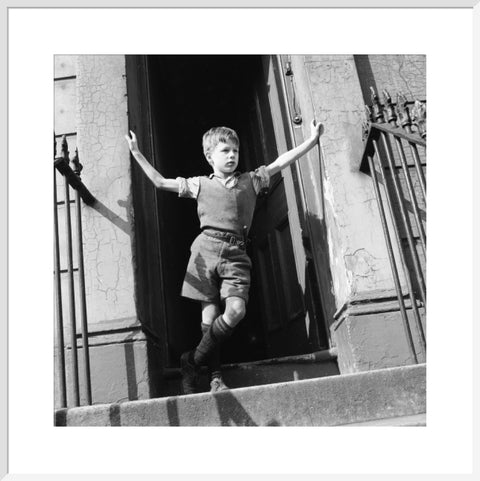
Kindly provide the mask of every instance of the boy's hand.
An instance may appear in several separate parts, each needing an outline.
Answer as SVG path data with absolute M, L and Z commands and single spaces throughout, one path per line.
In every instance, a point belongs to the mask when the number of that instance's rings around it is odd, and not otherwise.
M 125 135 L 125 137 L 128 143 L 130 151 L 133 153 L 139 151 L 138 147 L 137 140 L 136 136 L 134 132 L 130 130 L 131 138 L 127 135 Z
M 312 139 L 318 140 L 318 139 L 323 131 L 323 126 L 321 123 L 317 122 L 313 119 L 310 124 L 311 134 Z

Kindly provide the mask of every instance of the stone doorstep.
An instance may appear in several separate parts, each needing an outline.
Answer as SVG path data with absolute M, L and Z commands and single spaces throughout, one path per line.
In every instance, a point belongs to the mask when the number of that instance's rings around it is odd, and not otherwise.
M 244 387 L 316 378 L 340 374 L 336 360 L 336 351 L 332 349 L 307 354 L 268 359 L 250 362 L 225 364 L 221 366 L 222 374 L 225 383 L 232 389 Z M 175 396 L 181 394 L 181 372 L 179 368 L 169 368 L 164 371 L 164 381 L 161 396 Z M 201 370 L 199 392 L 208 392 L 210 388 L 207 370 L 204 366 Z
M 426 412 L 426 364 L 357 373 L 235 389 L 214 394 L 205 393 L 112 404 L 91 406 L 56 410 L 55 417 L 57 426 L 335 426 L 391 419 L 394 426 L 396 419 L 420 415 Z
M 236 363 L 222 364 L 222 373 L 231 370 L 248 370 L 262 366 L 290 364 L 310 364 L 333 361 L 336 361 L 337 357 L 337 348 L 332 348 L 305 354 L 280 357 L 263 359 L 262 360 Z M 180 369 L 178 368 L 165 368 L 166 377 L 175 378 L 181 376 Z M 206 372 L 206 368 L 202 366 L 201 370 Z

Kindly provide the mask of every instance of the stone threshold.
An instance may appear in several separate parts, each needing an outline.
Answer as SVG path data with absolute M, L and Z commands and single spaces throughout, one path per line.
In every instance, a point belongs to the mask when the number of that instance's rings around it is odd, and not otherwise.
M 337 361 L 337 348 L 330 348 L 330 349 L 299 355 L 270 358 L 256 361 L 225 364 L 221 366 L 222 372 L 234 370 L 249 370 L 257 366 L 272 366 L 286 364 L 310 364 Z M 169 379 L 176 379 L 181 377 L 180 368 L 164 368 L 164 378 Z M 207 371 L 206 367 L 201 367 L 201 373 L 206 373 Z

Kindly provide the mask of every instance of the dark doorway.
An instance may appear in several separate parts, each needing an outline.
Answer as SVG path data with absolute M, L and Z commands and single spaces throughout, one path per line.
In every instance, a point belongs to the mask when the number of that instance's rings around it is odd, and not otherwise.
M 203 155 L 201 141 L 204 132 L 214 126 L 225 125 L 236 130 L 240 138 L 240 171 L 254 170 L 258 165 L 271 163 L 278 155 L 268 101 L 268 95 L 264 74 L 264 59 L 259 56 L 186 56 L 150 56 L 146 58 L 146 71 L 149 96 L 148 102 L 152 163 L 166 177 L 187 177 L 211 174 L 211 169 Z M 297 282 L 287 213 L 288 209 L 281 174 L 272 179 L 270 192 L 258 201 L 250 236 L 252 241 L 248 251 L 253 261 L 252 284 L 246 318 L 240 323 L 233 336 L 222 348 L 222 362 L 244 362 L 271 357 L 304 353 L 319 348 L 315 330 L 308 334 L 305 325 L 306 306 L 305 297 Z M 169 365 L 177 364 L 180 353 L 193 347 L 200 338 L 200 305 L 179 296 L 190 252 L 189 247 L 199 231 L 195 200 L 180 199 L 173 193 L 157 192 L 157 205 L 143 207 L 157 209 L 158 234 L 160 242 L 161 272 L 159 290 L 164 298 L 165 319 L 161 328 L 165 330 Z

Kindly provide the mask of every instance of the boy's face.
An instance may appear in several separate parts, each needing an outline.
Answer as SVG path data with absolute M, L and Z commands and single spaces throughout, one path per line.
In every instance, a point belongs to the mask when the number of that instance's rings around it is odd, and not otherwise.
M 211 152 L 207 154 L 207 159 L 212 167 L 216 175 L 224 178 L 234 173 L 238 165 L 239 157 L 239 149 L 237 145 L 229 141 L 227 143 L 219 142 Z

